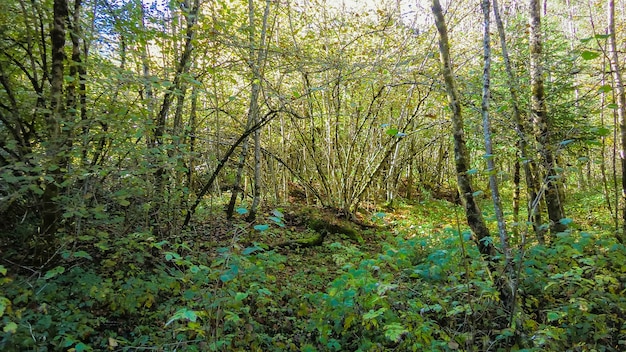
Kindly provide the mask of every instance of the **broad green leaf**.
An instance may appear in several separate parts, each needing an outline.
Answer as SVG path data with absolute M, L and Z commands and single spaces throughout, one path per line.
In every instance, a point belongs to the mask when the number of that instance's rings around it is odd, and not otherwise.
M 77 258 L 83 258 L 87 259 L 92 260 L 92 258 L 89 253 L 88 253 L 85 251 L 79 251 L 74 253 L 73 252 L 73 256 Z
M 613 89 L 611 85 L 602 85 L 598 90 L 598 92 L 603 93 L 607 93 L 612 91 Z
M 3 330 L 5 333 L 9 333 L 13 334 L 16 333 L 18 325 L 14 322 L 9 322 L 4 326 Z
M 173 322 L 177 320 L 185 319 L 194 322 L 196 321 L 198 317 L 196 312 L 192 310 L 190 310 L 186 308 L 182 308 L 175 313 L 165 325 L 166 326 L 170 325 Z
M 572 223 L 573 221 L 573 219 L 569 218 L 562 218 L 564 219 L 560 219 L 559 222 L 564 225 L 568 225 Z
M 597 39 L 608 39 L 610 36 L 610 34 L 596 34 L 594 37 Z
M 172 252 L 166 252 L 165 255 L 165 259 L 168 261 L 170 261 L 174 259 L 181 259 L 180 255 L 178 253 Z
M 393 323 L 388 325 L 384 326 L 385 334 L 385 338 L 386 338 L 391 341 L 397 342 L 401 339 L 403 335 L 409 332 L 408 330 L 403 327 L 400 323 Z
M 619 106 L 615 103 L 611 103 L 607 105 L 607 108 L 613 109 L 617 109 L 618 107 Z
M 548 312 L 547 315 L 548 321 L 551 322 L 557 320 L 563 315 L 558 312 Z
M 600 56 L 601 55 L 597 52 L 593 51 L 584 51 L 581 53 L 581 57 L 585 60 L 591 60 L 596 58 Z
M 271 216 L 273 217 L 269 217 L 269 219 L 273 221 L 278 225 L 281 227 L 283 227 L 285 226 L 282 219 L 277 217 Z
M 235 295 L 235 301 L 240 302 L 245 299 L 249 296 L 249 294 L 244 292 L 237 292 Z
M 277 211 L 276 209 L 272 211 L 272 214 L 277 217 L 282 219 L 283 217 L 284 219 L 284 214 L 278 210 Z
M 398 133 L 399 132 L 398 129 L 394 128 L 389 128 L 391 129 L 387 129 L 385 133 L 390 136 L 396 136 Z
M 269 225 L 267 224 L 258 224 L 260 225 L 256 225 L 255 224 L 254 229 L 260 231 L 265 231 L 265 230 L 269 229 Z
M 5 297 L 0 297 L 0 317 L 2 317 L 3 316 L 5 311 L 6 311 L 6 308 L 10 306 L 11 303 L 9 299 Z
M 61 266 L 58 266 L 54 268 L 45 273 L 44 279 L 49 279 L 54 277 L 58 275 L 58 274 L 62 274 L 65 270 L 65 268 Z
M 74 351 L 79 352 L 88 351 L 92 350 L 90 347 L 85 344 L 81 342 L 78 342 L 74 347 Z
M 383 314 L 386 310 L 386 308 L 381 308 L 375 311 L 371 310 L 364 314 L 363 317 L 364 320 L 370 320 L 375 318 Z
M 240 207 L 236 209 L 236 212 L 241 215 L 244 215 L 248 213 L 248 210 L 246 208 Z
M 0 274 L 5 275 L 7 274 L 7 269 L 2 265 L 0 265 Z
M 561 146 L 565 146 L 574 142 L 576 140 L 570 139 L 562 141 L 558 144 Z
M 242 252 L 243 255 L 249 255 L 257 251 L 262 249 L 262 248 L 256 245 L 254 246 L 245 248 Z
M 596 127 L 598 128 L 593 128 L 592 127 L 591 132 L 598 136 L 603 137 L 605 137 L 611 134 L 611 130 L 609 128 L 603 127 Z
M 467 175 L 474 175 L 478 173 L 478 170 L 476 169 L 471 169 L 466 171 Z
M 220 276 L 220 280 L 223 282 L 227 282 L 233 280 L 238 274 L 239 269 L 237 265 L 232 265 L 228 270 L 221 275 Z

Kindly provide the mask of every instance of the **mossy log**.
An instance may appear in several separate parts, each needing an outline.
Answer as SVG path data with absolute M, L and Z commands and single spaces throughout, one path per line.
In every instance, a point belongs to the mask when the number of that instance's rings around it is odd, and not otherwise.
M 315 231 L 315 235 L 311 237 L 307 238 L 287 241 L 276 244 L 269 248 L 308 248 L 321 245 L 328 234 L 337 234 L 346 236 L 347 238 L 361 243 L 363 240 L 359 233 L 349 224 L 340 224 L 338 220 L 334 219 L 328 219 L 328 217 L 312 217 L 307 220 L 307 226 L 311 229 Z

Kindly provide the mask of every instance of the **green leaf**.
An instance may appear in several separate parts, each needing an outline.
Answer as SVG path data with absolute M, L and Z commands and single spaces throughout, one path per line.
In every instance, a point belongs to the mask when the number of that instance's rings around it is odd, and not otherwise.
M 240 207 L 236 209 L 236 212 L 241 215 L 244 215 L 248 213 L 248 210 L 246 208 Z
M 166 252 L 165 255 L 165 259 L 168 261 L 170 261 L 174 259 L 181 259 L 180 255 L 178 253 L 172 252 Z
M 603 137 L 610 135 L 611 131 L 609 128 L 603 127 L 596 127 L 598 128 L 593 128 L 592 127 L 591 132 L 598 136 Z
M 601 55 L 597 52 L 593 51 L 584 51 L 581 53 L 581 57 L 585 60 L 591 60 L 596 58 L 600 56 Z
M 7 269 L 2 265 L 0 265 L 0 274 L 5 275 L 7 274 Z
M 277 217 L 282 219 L 283 217 L 284 219 L 284 214 L 278 210 L 277 211 L 276 209 L 272 211 L 272 214 Z
M 551 322 L 557 320 L 561 317 L 562 314 L 558 312 L 548 312 L 547 315 L 548 321 Z
M 568 225 L 572 223 L 573 221 L 573 219 L 569 218 L 564 218 L 559 220 L 560 223 L 567 226 Z
M 574 142 L 576 140 L 570 139 L 562 141 L 558 144 L 561 146 L 565 146 Z
M 397 342 L 401 339 L 403 335 L 409 332 L 408 330 L 404 328 L 405 327 L 398 323 L 394 323 L 384 326 L 385 334 L 385 338 L 386 338 L 391 341 Z
M 17 328 L 17 324 L 13 322 L 9 322 L 4 326 L 3 331 L 6 333 L 12 333 L 12 334 L 16 332 Z
M 467 170 L 466 173 L 468 175 L 474 175 L 478 173 L 478 170 L 476 169 L 469 169 L 471 170 Z
M 281 227 L 284 227 L 285 225 L 282 220 L 281 218 L 275 217 L 273 216 L 268 218 L 273 221 L 278 225 Z
M 3 316 L 5 311 L 6 311 L 6 308 L 10 306 L 11 303 L 10 300 L 5 297 L 0 297 L 0 317 L 2 317 Z
M 399 132 L 398 129 L 394 128 L 387 129 L 385 133 L 390 136 L 396 136 L 398 133 Z
M 227 282 L 233 280 L 238 274 L 239 269 L 237 265 L 232 265 L 228 270 L 221 275 L 220 276 L 220 280 L 223 282 Z
M 65 268 L 61 266 L 58 266 L 50 270 L 45 274 L 44 279 L 50 279 L 58 275 L 58 274 L 62 274 L 65 270 Z
M 76 258 L 83 258 L 87 259 L 92 260 L 92 258 L 89 253 L 88 253 L 85 251 L 80 251 L 73 253 L 73 255 Z
M 92 349 L 90 347 L 81 342 L 78 342 L 74 347 L 74 349 L 76 352 L 89 351 Z
M 596 34 L 594 37 L 594 38 L 599 39 L 608 39 L 610 36 L 610 34 Z
M 125 207 L 130 205 L 130 201 L 126 200 L 128 199 L 122 198 L 117 200 L 120 205 Z
M 260 231 L 264 231 L 268 229 L 269 229 L 269 225 L 267 224 L 259 224 L 261 225 L 256 225 L 255 224 L 254 229 Z
M 619 106 L 615 103 L 611 103 L 607 105 L 607 108 L 613 109 L 617 109 L 618 107 Z
M 383 314 L 386 310 L 386 308 L 381 308 L 375 311 L 371 310 L 364 314 L 363 317 L 364 320 L 371 320 Z
M 256 251 L 261 250 L 262 248 L 256 245 L 254 246 L 245 248 L 242 252 L 243 255 L 249 255 L 255 252 Z
M 173 322 L 177 320 L 185 319 L 194 322 L 196 321 L 198 317 L 196 312 L 192 310 L 190 310 L 186 308 L 182 308 L 175 313 L 165 325 L 166 326 L 170 325 Z
M 598 92 L 603 93 L 608 93 L 612 91 L 613 89 L 611 85 L 602 85 L 598 90 Z

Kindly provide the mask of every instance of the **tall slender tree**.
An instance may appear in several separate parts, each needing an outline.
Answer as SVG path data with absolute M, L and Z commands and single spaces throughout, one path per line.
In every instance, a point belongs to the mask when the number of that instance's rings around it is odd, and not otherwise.
M 546 99 L 544 87 L 541 24 L 541 2 L 537 0 L 529 0 L 529 34 L 530 56 L 531 98 L 531 118 L 534 125 L 538 151 L 541 156 L 542 164 L 545 175 L 545 190 L 544 194 L 550 223 L 551 235 L 567 230 L 567 226 L 561 221 L 565 216 L 559 192 L 558 174 L 556 172 L 556 161 L 551 143 L 550 124 L 547 113 Z
M 622 77 L 621 69 L 619 63 L 618 49 L 616 41 L 615 10 L 615 4 L 614 0 L 608 0 L 607 6 L 608 38 L 608 47 L 613 84 L 614 94 L 617 106 L 616 113 L 619 124 L 621 148 L 619 155 L 620 159 L 622 195 L 621 203 L 622 209 L 622 222 L 623 220 L 621 235 L 616 233 L 616 238 L 622 243 L 626 243 L 626 150 L 626 94 Z
M 474 197 L 474 192 L 469 172 L 470 168 L 470 159 L 466 144 L 462 112 L 455 81 L 452 70 L 447 27 L 444 18 L 442 9 L 439 0 L 432 0 L 432 11 L 435 18 L 435 22 L 439 35 L 439 46 L 441 66 L 450 108 L 452 112 L 452 122 L 454 142 L 455 165 L 458 188 L 465 211 L 467 221 L 475 236 L 480 253 L 491 258 L 495 253 L 495 249 L 490 239 L 490 232 L 486 224 Z

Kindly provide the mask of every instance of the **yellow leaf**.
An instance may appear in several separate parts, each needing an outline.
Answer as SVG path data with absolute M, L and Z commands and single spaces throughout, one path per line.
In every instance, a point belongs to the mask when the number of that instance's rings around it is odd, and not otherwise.
M 109 337 L 108 340 L 109 349 L 111 350 L 118 346 L 119 344 L 117 340 L 111 337 Z

